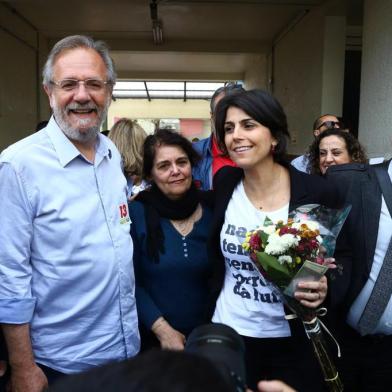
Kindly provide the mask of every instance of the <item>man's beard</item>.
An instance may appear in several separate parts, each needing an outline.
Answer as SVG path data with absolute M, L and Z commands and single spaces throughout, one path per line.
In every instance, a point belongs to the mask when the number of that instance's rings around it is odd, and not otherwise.
M 97 136 L 100 130 L 101 125 L 106 117 L 110 103 L 110 96 L 109 96 L 103 108 L 99 109 L 96 104 L 91 102 L 86 104 L 71 103 L 64 108 L 60 108 L 57 104 L 53 108 L 53 113 L 57 123 L 65 135 L 71 140 L 82 143 L 87 143 L 93 141 Z M 96 124 L 89 127 L 85 127 L 92 120 L 88 119 L 79 119 L 76 126 L 72 126 L 67 118 L 68 114 L 71 110 L 79 110 L 77 109 L 90 110 L 95 110 L 97 114 L 97 119 Z

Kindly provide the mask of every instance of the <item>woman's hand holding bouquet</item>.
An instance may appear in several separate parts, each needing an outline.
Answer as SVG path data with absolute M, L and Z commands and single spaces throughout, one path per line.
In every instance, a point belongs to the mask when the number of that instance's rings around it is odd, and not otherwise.
M 333 257 L 337 236 L 350 210 L 350 206 L 340 210 L 334 210 L 314 204 L 302 206 L 291 212 L 287 224 L 280 221 L 275 224 L 267 217 L 262 226 L 247 234 L 243 247 L 249 254 L 260 273 L 270 281 L 276 288 L 284 302 L 303 322 L 307 335 L 311 341 L 328 385 L 331 391 L 342 391 L 343 388 L 334 365 L 329 357 L 320 326 L 316 310 L 326 298 L 327 292 L 327 280 L 325 274 L 329 268 L 336 268 Z

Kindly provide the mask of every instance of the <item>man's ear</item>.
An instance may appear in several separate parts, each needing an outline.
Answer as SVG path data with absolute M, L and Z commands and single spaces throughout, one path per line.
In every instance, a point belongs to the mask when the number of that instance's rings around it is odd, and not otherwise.
M 44 90 L 46 93 L 49 99 L 49 103 L 51 108 L 53 108 L 53 92 L 51 88 L 50 88 L 46 85 L 44 85 Z
M 313 131 L 314 137 L 316 137 L 320 134 L 320 130 L 317 129 Z

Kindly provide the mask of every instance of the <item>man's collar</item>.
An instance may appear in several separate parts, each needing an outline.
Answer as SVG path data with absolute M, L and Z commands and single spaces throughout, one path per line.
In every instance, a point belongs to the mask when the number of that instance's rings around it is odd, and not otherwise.
M 98 166 L 102 160 L 106 157 L 107 159 L 111 159 L 112 157 L 113 151 L 113 147 L 110 146 L 109 139 L 105 136 L 100 133 L 98 135 L 98 142 L 96 148 L 96 165 Z
M 81 155 L 80 151 L 76 147 L 66 136 L 60 128 L 55 120 L 53 116 L 52 116 L 46 128 L 49 137 L 59 158 L 60 163 L 64 167 L 68 165 L 72 160 Z M 96 150 L 96 154 L 101 158 L 96 157 L 97 163 L 96 161 L 97 166 L 103 158 L 107 156 L 111 159 L 111 151 L 108 145 L 107 141 L 103 135 L 99 134 L 98 139 Z
M 81 154 L 79 151 L 74 145 L 65 135 L 58 125 L 53 116 L 49 120 L 46 130 L 50 139 L 59 158 L 60 163 L 64 167 L 74 159 Z

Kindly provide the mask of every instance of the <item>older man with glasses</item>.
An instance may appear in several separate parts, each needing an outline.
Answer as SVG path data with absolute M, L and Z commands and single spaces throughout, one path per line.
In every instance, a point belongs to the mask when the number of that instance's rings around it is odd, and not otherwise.
M 50 53 L 43 71 L 43 85 L 49 99 L 53 114 L 46 128 L 10 146 L 0 156 L 0 299 L 0 318 L 9 353 L 12 391 L 34 392 L 43 390 L 53 380 L 64 374 L 77 373 L 105 363 L 134 356 L 140 347 L 134 294 L 133 251 L 125 190 L 126 182 L 121 170 L 120 155 L 110 140 L 100 134 L 99 129 L 107 113 L 116 76 L 113 64 L 105 44 L 84 36 L 71 36 L 59 41 Z
M 315 138 L 324 131 L 330 129 L 337 128 L 341 129 L 345 129 L 343 122 L 336 116 L 331 114 L 324 114 L 316 119 L 313 125 L 313 134 Z M 291 165 L 300 171 L 308 173 L 308 159 L 306 155 L 301 155 L 291 161 Z M 348 131 L 350 130 L 346 129 L 348 133 Z

